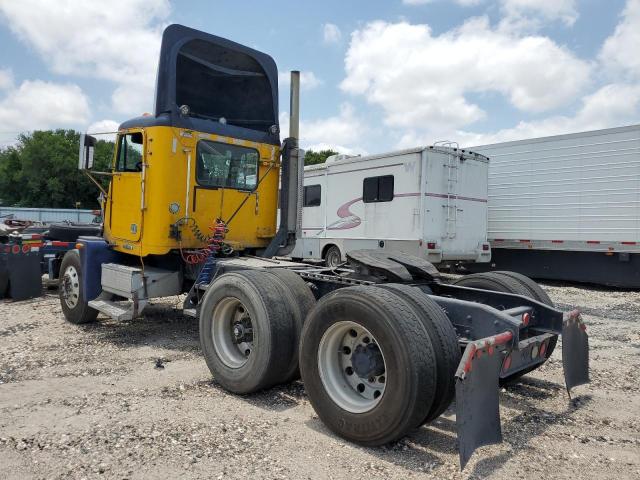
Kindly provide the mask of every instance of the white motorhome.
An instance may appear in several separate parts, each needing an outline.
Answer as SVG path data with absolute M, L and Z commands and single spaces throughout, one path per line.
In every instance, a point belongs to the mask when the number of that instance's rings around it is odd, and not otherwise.
M 489 262 L 491 255 L 487 239 L 487 197 L 488 159 L 482 155 L 450 146 L 435 145 L 377 155 L 352 157 L 341 155 L 329 157 L 325 164 L 304 167 L 304 195 L 301 235 L 292 254 L 293 258 L 323 259 L 328 266 L 335 266 L 344 260 L 347 252 L 357 249 L 378 249 L 395 250 L 422 257 L 435 264 L 459 261 Z

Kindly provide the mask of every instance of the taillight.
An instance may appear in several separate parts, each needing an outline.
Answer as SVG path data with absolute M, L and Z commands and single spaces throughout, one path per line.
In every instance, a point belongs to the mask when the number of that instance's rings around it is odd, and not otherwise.
M 529 324 L 531 317 L 530 313 L 526 312 L 522 315 L 522 323 L 525 328 Z
M 543 359 L 546 351 L 546 342 L 544 342 L 540 345 L 539 352 L 539 356 Z
M 485 251 L 489 251 L 490 249 L 490 245 L 488 244 L 483 244 L 482 246 L 482 250 Z
M 437 244 L 434 242 L 428 242 L 427 244 L 427 248 L 431 250 L 437 249 L 436 248 Z

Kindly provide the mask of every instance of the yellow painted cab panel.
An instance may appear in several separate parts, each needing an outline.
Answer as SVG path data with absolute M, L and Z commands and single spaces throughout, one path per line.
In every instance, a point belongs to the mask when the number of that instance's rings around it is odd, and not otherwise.
M 167 126 L 155 126 L 144 129 L 144 164 L 141 172 L 115 172 L 106 204 L 105 236 L 119 251 L 144 256 L 151 254 L 161 255 L 176 249 L 203 248 L 202 236 L 210 235 L 210 227 L 218 217 L 230 222 L 226 242 L 238 250 L 265 247 L 276 233 L 279 168 L 279 149 L 274 146 L 209 134 L 205 134 Z M 243 147 L 238 150 L 255 152 L 255 167 L 245 168 L 243 161 L 240 169 L 233 170 L 238 164 L 235 158 L 225 164 L 224 155 L 233 156 L 234 146 Z M 219 173 L 212 164 L 215 159 L 221 164 L 227 179 L 226 183 L 216 180 Z M 197 147 L 204 142 L 218 150 L 208 158 Z M 172 225 L 177 225 L 181 238 L 172 237 Z M 137 237 L 131 230 L 132 222 L 138 225 Z M 116 151 L 115 167 L 119 159 Z M 203 161 L 210 165 L 203 169 Z

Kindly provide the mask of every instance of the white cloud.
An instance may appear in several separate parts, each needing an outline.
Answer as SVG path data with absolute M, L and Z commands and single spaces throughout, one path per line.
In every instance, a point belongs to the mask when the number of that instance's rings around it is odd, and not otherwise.
M 494 143 L 579 132 L 598 129 L 615 127 L 636 122 L 640 117 L 640 85 L 614 83 L 603 86 L 593 93 L 584 97 L 581 106 L 575 115 L 571 116 L 559 115 L 536 121 L 518 123 L 515 127 L 503 129 L 496 132 L 482 133 L 460 130 L 441 130 L 435 129 L 427 133 L 413 130 L 406 132 L 399 142 L 398 147 L 402 148 L 424 144 L 431 144 L 435 141 L 447 139 L 459 142 L 461 146 L 475 146 Z
M 89 2 L 81 0 L 62 0 L 55 2 L 44 2 L 37 0 L 0 0 L 0 16 L 4 16 L 8 27 L 26 43 L 33 47 L 55 73 L 110 80 L 117 85 L 112 100 L 117 111 L 129 114 L 139 114 L 152 108 L 155 76 L 163 22 L 170 10 L 169 0 L 111 0 L 108 5 L 101 2 Z
M 97 137 L 100 140 L 111 141 L 115 141 L 116 136 L 114 132 L 117 132 L 119 125 L 119 123 L 113 120 L 108 119 L 104 119 L 93 123 L 87 128 L 86 132 Z
M 338 26 L 332 23 L 327 23 L 323 25 L 323 40 L 325 44 L 334 44 L 339 43 L 342 37 L 342 33 Z
M 640 0 L 628 0 L 622 15 L 622 20 L 617 26 L 614 32 L 605 42 L 599 56 L 600 61 L 614 74 L 621 74 L 630 76 L 640 80 Z
M 89 117 L 89 103 L 87 97 L 77 85 L 71 84 L 58 84 L 37 80 L 35 81 L 25 81 L 18 87 L 7 90 L 5 97 L 0 100 L 0 131 L 18 132 L 63 127 L 76 127 L 87 122 Z
M 539 26 L 541 21 L 552 21 L 559 20 L 570 26 L 574 24 L 578 17 L 578 13 L 576 5 L 576 0 L 501 0 L 502 8 L 505 18 L 503 26 L 508 24 L 521 26 L 525 25 L 534 26 Z
M 300 71 L 300 86 L 302 90 L 311 90 L 323 84 L 323 81 L 319 78 L 311 71 Z M 286 71 L 279 73 L 279 84 L 281 87 L 290 86 L 290 72 Z
M 331 148 L 341 153 L 364 153 L 365 149 L 359 145 L 366 130 L 364 123 L 357 115 L 352 105 L 348 103 L 342 103 L 338 115 L 320 119 L 309 120 L 301 119 L 300 126 L 300 142 L 302 147 L 306 149 L 319 150 Z M 289 130 L 289 116 L 287 112 L 281 112 L 279 118 L 282 137 L 288 136 Z
M 14 84 L 12 71 L 9 69 L 0 69 L 0 90 L 5 90 L 13 87 Z
M 471 93 L 500 92 L 518 109 L 529 112 L 547 111 L 568 104 L 577 98 L 590 79 L 590 65 L 574 56 L 571 52 L 543 36 L 519 36 L 492 29 L 487 19 L 482 17 L 469 20 L 460 27 L 439 36 L 433 36 L 428 25 L 412 25 L 404 22 L 392 24 L 379 21 L 371 23 L 353 33 L 345 61 L 346 76 L 341 85 L 342 89 L 348 93 L 365 96 L 369 102 L 383 108 L 387 126 L 424 130 L 434 125 L 449 130 L 454 130 L 473 123 L 487 114 L 468 98 Z

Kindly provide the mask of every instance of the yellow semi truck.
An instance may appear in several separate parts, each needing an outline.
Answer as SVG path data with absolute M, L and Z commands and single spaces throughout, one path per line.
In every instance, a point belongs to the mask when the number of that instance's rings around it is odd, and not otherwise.
M 278 71 L 270 56 L 230 41 L 176 24 L 164 31 L 159 63 L 154 113 L 126 121 L 119 127 L 111 172 L 92 171 L 94 137 L 81 137 L 79 167 L 99 186 L 96 175 L 108 176 L 110 185 L 102 191 L 103 235 L 78 237 L 75 249 L 66 253 L 60 263 L 60 302 L 66 319 L 74 324 L 96 321 L 99 312 L 116 319 L 132 319 L 141 315 L 150 299 L 185 293 L 184 313 L 198 318 L 203 356 L 218 383 L 233 393 L 245 394 L 302 377 L 311 402 L 319 417 L 333 430 L 345 438 L 366 445 L 378 445 L 395 440 L 444 413 L 455 396 L 461 462 L 463 467 L 476 447 L 501 440 L 497 392 L 499 382 L 512 381 L 546 362 L 562 333 L 566 385 L 569 389 L 588 381 L 588 339 L 578 313 L 557 311 L 544 291 L 530 279 L 509 271 L 471 275 L 449 284 L 428 261 L 398 252 L 380 249 L 349 252 L 348 263 L 329 268 L 278 259 L 292 249 L 299 235 L 303 153 L 298 147 L 299 73 L 291 72 L 290 135 L 281 142 L 278 109 Z M 450 155 L 470 155 L 451 147 Z

